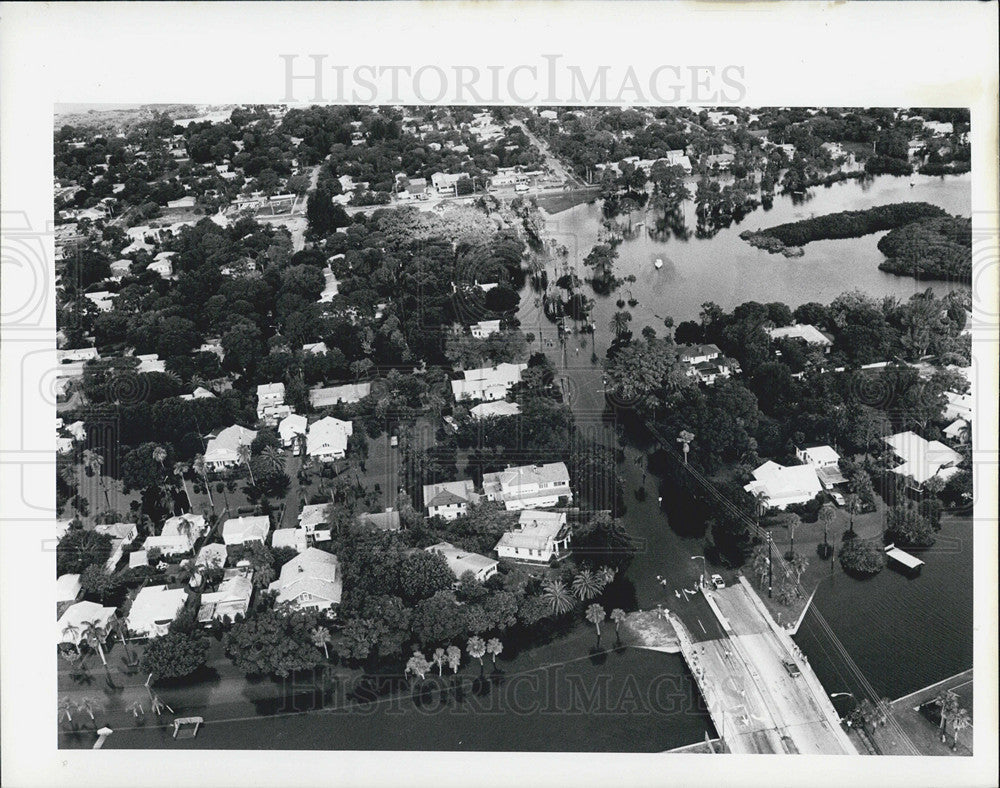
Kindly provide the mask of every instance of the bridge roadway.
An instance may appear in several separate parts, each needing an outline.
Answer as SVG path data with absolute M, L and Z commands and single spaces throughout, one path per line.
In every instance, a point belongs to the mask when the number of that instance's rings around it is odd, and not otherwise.
M 839 717 L 822 685 L 790 636 L 776 624 L 752 587 L 741 576 L 737 583 L 721 590 L 704 588 L 702 592 L 721 629 L 722 637 L 697 637 L 677 614 L 671 612 L 670 619 L 681 643 L 681 651 L 700 688 L 718 733 L 731 753 L 752 753 L 858 754 L 839 722 Z M 784 667 L 783 660 L 794 661 L 802 674 L 794 677 Z

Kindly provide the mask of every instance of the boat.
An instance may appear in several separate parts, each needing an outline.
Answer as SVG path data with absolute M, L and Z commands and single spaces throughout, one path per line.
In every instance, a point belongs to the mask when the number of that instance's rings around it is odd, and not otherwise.
M 654 265 L 657 270 L 661 269 L 663 265 L 663 261 L 661 258 L 657 258 L 655 261 Z

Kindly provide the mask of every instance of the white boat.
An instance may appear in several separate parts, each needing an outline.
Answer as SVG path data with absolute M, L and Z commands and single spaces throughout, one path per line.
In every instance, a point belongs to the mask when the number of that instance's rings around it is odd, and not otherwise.
M 663 265 L 663 262 L 661 258 L 657 258 L 655 261 L 654 265 L 657 270 L 661 269 Z

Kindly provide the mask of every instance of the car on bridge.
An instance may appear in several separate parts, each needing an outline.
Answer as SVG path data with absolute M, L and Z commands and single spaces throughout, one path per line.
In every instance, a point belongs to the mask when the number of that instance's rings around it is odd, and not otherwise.
M 796 678 L 800 676 L 801 672 L 798 666 L 795 662 L 791 660 L 786 659 L 782 661 L 783 665 L 791 677 Z
M 719 590 L 724 589 L 726 585 L 724 580 L 720 574 L 712 574 L 710 580 L 715 589 Z

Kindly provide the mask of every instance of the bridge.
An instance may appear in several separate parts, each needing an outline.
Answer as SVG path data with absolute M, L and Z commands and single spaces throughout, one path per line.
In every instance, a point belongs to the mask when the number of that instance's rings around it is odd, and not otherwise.
M 735 584 L 720 590 L 703 587 L 701 591 L 720 628 L 707 639 L 694 637 L 681 618 L 672 612 L 667 614 L 681 652 L 699 687 L 720 738 L 730 753 L 748 753 L 857 754 L 857 750 L 840 725 L 840 718 L 822 685 L 789 634 L 776 624 L 759 597 L 744 577 Z

